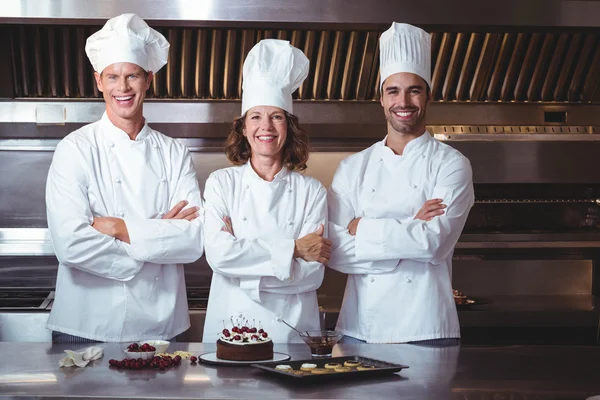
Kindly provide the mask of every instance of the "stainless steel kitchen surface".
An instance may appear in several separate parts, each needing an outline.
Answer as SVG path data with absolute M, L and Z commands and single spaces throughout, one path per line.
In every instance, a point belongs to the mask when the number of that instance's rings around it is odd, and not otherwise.
M 59 397 L 77 399 L 103 398 L 152 399 L 344 399 L 528 399 L 581 399 L 600 394 L 600 371 L 597 367 L 600 356 L 600 348 L 589 346 L 458 346 L 442 347 L 370 344 L 364 345 L 337 344 L 333 350 L 333 356 L 359 356 L 410 366 L 397 373 L 372 378 L 331 380 L 312 383 L 296 383 L 252 367 L 213 366 L 201 364 L 191 364 L 186 359 L 178 366 L 161 371 L 149 369 L 141 370 L 121 370 L 109 367 L 108 359 L 124 359 L 124 343 L 99 344 L 104 350 L 104 357 L 83 368 L 58 368 L 58 362 L 72 346 L 46 343 L 0 343 L 0 352 L 9 362 L 0 363 L 0 398 L 31 398 L 42 399 Z M 308 346 L 301 344 L 275 344 L 274 350 L 290 355 L 292 360 L 311 359 Z M 177 350 L 189 351 L 196 355 L 215 351 L 215 344 L 186 343 L 179 342 L 169 345 L 169 352 Z

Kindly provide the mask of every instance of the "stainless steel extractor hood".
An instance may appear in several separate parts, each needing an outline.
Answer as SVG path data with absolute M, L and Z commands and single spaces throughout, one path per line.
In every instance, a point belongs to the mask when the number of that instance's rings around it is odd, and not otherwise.
M 194 138 L 199 147 L 211 150 L 219 148 L 233 118 L 239 113 L 242 62 L 252 46 L 262 38 L 282 38 L 302 49 L 311 61 L 311 74 L 296 94 L 296 112 L 309 132 L 316 150 L 357 150 L 379 138 L 385 127 L 378 99 L 378 37 L 395 20 L 417 24 L 432 33 L 433 101 L 426 117 L 431 130 L 445 140 L 506 140 L 541 140 L 546 133 L 554 140 L 568 134 L 568 140 L 594 140 L 600 129 L 600 20 L 591 16 L 600 14 L 600 2 L 566 0 L 485 2 L 475 1 L 424 1 L 420 2 L 311 0 L 300 2 L 264 0 L 236 1 L 135 1 L 124 3 L 114 1 L 66 0 L 46 1 L 42 6 L 36 0 L 20 0 L 0 9 L 0 32 L 7 40 L 0 43 L 0 103 L 0 138 L 60 138 L 79 126 L 97 119 L 102 109 L 100 94 L 95 86 L 90 65 L 83 50 L 86 38 L 109 18 L 124 12 L 136 12 L 165 34 L 171 44 L 169 64 L 155 76 L 145 113 L 156 128 L 174 137 Z

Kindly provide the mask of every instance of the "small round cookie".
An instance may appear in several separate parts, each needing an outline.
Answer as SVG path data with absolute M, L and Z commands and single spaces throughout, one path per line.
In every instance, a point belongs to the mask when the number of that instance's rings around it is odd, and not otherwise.
M 338 363 L 326 363 L 324 367 L 327 369 L 333 369 L 337 368 L 342 367 L 342 365 Z
M 349 367 L 343 367 L 339 366 L 341 367 L 337 367 L 333 370 L 336 372 L 349 372 L 353 370 Z
M 314 368 L 310 370 L 311 373 L 316 374 L 327 374 L 333 372 L 332 370 L 324 368 Z
M 300 368 L 300 370 L 305 371 L 309 371 L 309 372 L 317 367 L 317 365 L 316 364 L 308 363 L 303 363 Z
M 278 365 L 274 368 L 277 370 L 290 370 L 293 368 L 289 365 Z
M 359 365 L 357 368 L 358 371 L 365 371 L 375 369 L 375 366 L 371 365 L 366 365 L 366 364 L 364 365 Z
M 356 361 L 348 360 L 344 362 L 344 366 L 349 367 L 358 367 L 360 364 L 360 362 Z
M 296 375 L 302 376 L 307 375 L 311 374 L 305 371 L 297 370 L 290 369 L 292 370 L 286 370 L 285 372 L 295 375 Z

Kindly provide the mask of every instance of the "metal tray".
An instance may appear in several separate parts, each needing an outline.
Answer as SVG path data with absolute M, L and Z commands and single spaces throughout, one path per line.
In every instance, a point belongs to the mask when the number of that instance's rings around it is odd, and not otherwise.
M 317 359 L 310 359 L 281 362 L 274 362 L 259 364 L 253 364 L 251 366 L 275 375 L 297 381 L 318 381 L 338 379 L 354 379 L 370 377 L 378 377 L 398 372 L 409 367 L 405 365 L 390 363 L 388 362 L 360 356 L 346 356 L 342 357 L 337 357 Z M 325 364 L 330 363 L 339 363 L 343 365 L 344 362 L 349 360 L 375 366 L 372 370 L 359 371 L 353 368 L 350 372 L 334 372 L 322 374 L 314 374 L 309 372 L 305 375 L 298 375 L 282 370 L 275 369 L 276 366 L 282 364 L 291 366 L 295 370 L 300 370 L 301 365 L 305 363 L 317 364 L 317 368 L 324 368 Z
M 484 305 L 492 303 L 493 302 L 489 299 L 477 297 L 467 297 L 467 304 L 456 304 L 456 306 L 457 310 L 461 311 L 462 310 L 470 310 L 472 307 L 477 306 Z

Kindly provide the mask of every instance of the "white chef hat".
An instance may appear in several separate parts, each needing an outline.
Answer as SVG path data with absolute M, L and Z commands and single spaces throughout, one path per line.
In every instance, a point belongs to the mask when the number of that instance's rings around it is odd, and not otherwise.
M 169 43 L 161 33 L 149 27 L 145 21 L 137 15 L 129 13 L 120 15 L 107 21 L 103 28 L 90 36 L 87 40 L 85 50 L 95 71 L 100 73 L 108 66 L 115 63 L 126 62 L 135 64 L 147 71 L 157 72 L 167 63 L 168 57 Z
M 301 85 L 308 75 L 310 62 L 303 52 L 284 40 L 270 39 L 265 39 L 256 44 L 250 51 L 244 62 L 243 73 L 242 116 L 249 109 L 256 106 L 275 106 L 285 110 L 289 113 L 293 113 L 292 93 Z
M 389 29 L 383 32 L 379 40 L 380 48 L 380 90 L 385 80 L 391 75 L 402 72 L 407 72 L 415 74 L 419 76 L 425 80 L 427 84 L 431 87 L 431 39 L 429 34 L 420 28 L 407 24 L 393 22 Z

